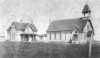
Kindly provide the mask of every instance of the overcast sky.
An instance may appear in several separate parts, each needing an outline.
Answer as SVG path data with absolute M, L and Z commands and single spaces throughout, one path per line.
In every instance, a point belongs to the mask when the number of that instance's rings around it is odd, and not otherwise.
M 23 17 L 30 20 L 30 21 L 33 20 L 33 22 L 37 28 L 38 29 L 38 33 L 45 33 L 46 30 L 49 24 L 49 22 L 55 20 L 68 19 L 80 17 L 82 16 L 81 11 L 83 7 L 84 3 L 85 5 L 86 0 L 0 0 L 0 28 L 1 28 L 0 30 L 6 30 L 9 25 L 10 25 L 12 21 L 17 21 L 23 18 Z M 100 37 L 99 34 L 100 36 L 100 18 L 99 20 L 100 16 L 100 0 L 89 0 L 89 2 L 88 2 L 92 11 L 92 19 L 93 17 L 92 21 L 94 25 L 95 29 L 96 36 L 99 40 Z

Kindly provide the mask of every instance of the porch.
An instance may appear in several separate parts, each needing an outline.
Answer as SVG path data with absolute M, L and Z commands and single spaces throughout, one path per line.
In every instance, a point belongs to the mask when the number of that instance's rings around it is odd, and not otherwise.
M 29 42 L 36 41 L 36 35 L 34 34 L 23 33 L 19 35 L 21 36 L 21 41 L 28 41 Z

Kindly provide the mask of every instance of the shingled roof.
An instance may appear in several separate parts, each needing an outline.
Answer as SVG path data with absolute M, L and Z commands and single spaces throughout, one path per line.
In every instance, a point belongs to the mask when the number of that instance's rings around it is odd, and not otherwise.
M 28 27 L 29 27 L 33 30 L 31 31 L 37 32 L 37 30 L 34 24 L 26 23 L 14 22 L 12 22 L 11 26 L 6 30 L 9 31 L 10 31 L 13 25 L 15 27 L 16 31 L 23 31 Z
M 75 29 L 79 31 L 80 32 L 82 32 L 84 28 L 85 24 L 86 26 L 87 21 L 90 21 L 86 18 L 79 18 L 75 19 L 71 19 L 57 20 L 52 22 L 49 26 L 47 30 L 47 32 L 54 31 L 69 31 L 67 32 L 71 31 L 75 30 Z

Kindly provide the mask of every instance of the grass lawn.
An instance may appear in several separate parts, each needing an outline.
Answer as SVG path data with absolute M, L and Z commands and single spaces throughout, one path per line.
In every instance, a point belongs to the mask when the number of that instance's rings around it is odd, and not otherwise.
M 0 58 L 4 58 L 3 57 L 6 52 L 3 46 L 3 42 L 0 42 Z
M 57 43 L 50 43 L 36 42 L 32 43 L 26 42 L 14 42 L 6 41 L 8 42 L 4 42 L 4 46 L 6 53 L 5 53 L 3 58 L 88 58 L 88 44 L 81 45 L 79 44 L 71 44 Z M 95 45 L 95 43 L 92 48 L 92 58 L 100 58 L 100 46 L 99 45 Z

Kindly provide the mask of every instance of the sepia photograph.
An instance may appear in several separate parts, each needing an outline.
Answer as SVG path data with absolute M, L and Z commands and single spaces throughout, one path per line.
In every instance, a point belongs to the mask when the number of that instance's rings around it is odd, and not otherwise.
M 0 58 L 100 58 L 100 17 L 100 0 L 0 0 Z

